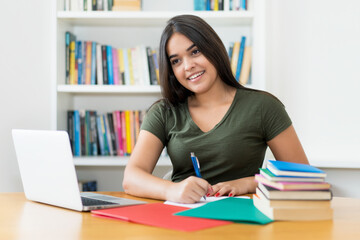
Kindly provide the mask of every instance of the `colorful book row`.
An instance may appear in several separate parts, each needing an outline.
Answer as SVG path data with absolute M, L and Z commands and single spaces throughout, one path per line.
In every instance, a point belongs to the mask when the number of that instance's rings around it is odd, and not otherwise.
M 157 51 L 148 47 L 142 46 L 138 46 L 130 48 L 122 48 L 118 49 L 108 45 L 104 45 L 91 41 L 82 41 L 76 40 L 76 36 L 70 32 L 65 32 L 65 52 L 66 50 L 65 67 L 66 75 L 65 83 L 75 85 L 83 84 L 90 85 L 147 85 L 159 85 L 159 72 Z
M 194 10 L 197 11 L 243 11 L 248 9 L 248 0 L 194 0 Z
M 96 111 L 84 110 L 68 110 L 67 115 L 68 132 L 70 137 L 70 141 L 74 157 L 75 156 L 115 156 L 127 156 L 131 154 L 138 136 L 143 118 L 145 114 L 145 110 L 133 110 L 115 111 L 98 115 Z
M 242 36 L 240 41 L 231 42 L 229 48 L 228 52 L 230 60 L 232 72 L 236 79 L 238 81 L 243 85 L 252 83 L 251 82 L 250 78 L 251 79 L 250 75 L 251 69 L 251 63 L 252 47 L 246 45 L 246 36 Z
M 64 11 L 140 11 L 141 9 L 141 0 L 64 0 Z

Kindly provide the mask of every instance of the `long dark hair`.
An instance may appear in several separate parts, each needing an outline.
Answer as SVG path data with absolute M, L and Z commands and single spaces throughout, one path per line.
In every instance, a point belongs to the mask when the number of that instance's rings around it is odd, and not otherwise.
M 166 101 L 167 102 L 174 106 L 185 101 L 187 97 L 195 94 L 181 85 L 177 80 L 172 70 L 166 49 L 169 38 L 176 32 L 181 33 L 193 42 L 202 53 L 214 66 L 221 80 L 228 85 L 237 88 L 246 88 L 237 81 L 233 75 L 228 54 L 224 45 L 220 38 L 209 24 L 199 17 L 192 15 L 178 15 L 169 20 L 161 36 L 159 51 L 159 70 L 160 82 L 162 90 L 162 94 Z

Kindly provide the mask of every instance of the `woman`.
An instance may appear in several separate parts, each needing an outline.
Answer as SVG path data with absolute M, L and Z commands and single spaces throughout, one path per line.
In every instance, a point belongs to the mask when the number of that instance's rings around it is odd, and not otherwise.
M 225 48 L 221 40 L 212 28 L 201 18 L 190 15 L 181 15 L 170 19 L 161 36 L 159 52 L 160 76 L 163 98 L 150 108 L 142 125 L 137 142 L 125 171 L 123 185 L 126 193 L 138 196 L 187 203 L 198 202 L 202 196 L 232 196 L 255 192 L 257 184 L 254 180 L 254 176 L 262 165 L 268 145 L 277 160 L 309 164 L 306 156 L 284 107 L 278 99 L 268 93 L 249 89 L 242 86 L 236 81 L 231 71 L 230 62 Z M 161 179 L 151 174 L 165 145 L 173 165 L 172 181 Z M 202 178 L 196 177 L 190 156 L 191 151 L 197 156 L 201 167 Z

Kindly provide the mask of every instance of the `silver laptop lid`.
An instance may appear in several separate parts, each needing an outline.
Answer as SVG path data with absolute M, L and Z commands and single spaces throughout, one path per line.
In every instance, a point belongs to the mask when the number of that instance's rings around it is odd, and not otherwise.
M 25 195 L 27 199 L 40 202 L 81 211 L 82 209 L 82 204 L 78 187 L 77 180 L 68 134 L 64 131 L 27 130 L 14 129 L 12 132 L 14 144 L 18 162 Z

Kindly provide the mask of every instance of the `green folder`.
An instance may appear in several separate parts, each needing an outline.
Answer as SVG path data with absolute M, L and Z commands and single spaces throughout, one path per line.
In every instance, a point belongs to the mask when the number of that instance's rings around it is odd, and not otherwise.
M 176 213 L 175 215 L 182 216 L 194 217 L 214 219 L 221 220 L 232 221 L 238 223 L 261 224 L 266 224 L 274 221 L 266 216 L 254 206 L 252 199 L 234 198 L 229 197 L 225 199 L 212 202 L 210 202 L 200 207 L 191 209 Z

